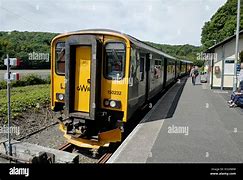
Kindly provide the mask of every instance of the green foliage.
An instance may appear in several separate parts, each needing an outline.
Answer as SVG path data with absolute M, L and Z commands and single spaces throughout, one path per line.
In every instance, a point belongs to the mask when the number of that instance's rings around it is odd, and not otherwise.
M 44 79 L 41 78 L 41 76 L 34 74 L 33 74 L 23 77 L 23 82 L 27 83 L 24 85 L 32 85 L 41 84 L 45 84 L 46 83 Z M 15 83 L 19 82 L 21 81 L 17 81 Z
M 183 45 L 176 45 L 158 44 L 150 42 L 144 42 L 172 56 L 179 58 L 179 59 L 188 60 L 195 62 L 197 58 L 197 53 L 199 53 L 201 52 L 201 48 L 199 47 L 187 44 Z
M 195 61 L 194 60 L 193 65 L 200 67 L 203 67 L 205 62 L 203 61 Z
M 25 76 L 21 79 L 17 81 L 13 81 L 11 82 L 11 86 L 14 87 L 26 86 L 42 84 L 50 84 L 50 76 L 47 77 L 49 78 L 44 79 L 40 78 L 42 77 L 36 74 L 31 74 L 26 76 Z M 0 82 L 0 89 L 5 89 L 7 88 L 7 84 L 5 80 L 1 81 Z
M 46 85 L 47 84 L 51 84 L 51 76 L 49 74 L 45 80 Z
M 0 69 L 4 69 L 3 63 L 3 59 L 6 58 L 6 54 L 9 54 L 10 57 L 16 57 L 22 59 L 21 68 L 50 68 L 50 63 L 36 60 L 37 61 L 29 60 L 29 53 L 35 52 L 38 53 L 50 53 L 50 44 L 53 37 L 57 35 L 57 33 L 35 32 L 30 32 L 24 31 L 26 32 L 11 31 L 13 32 L 0 32 Z
M 20 116 L 22 115 L 20 114 L 28 109 L 30 109 L 36 107 L 39 105 L 43 105 L 49 103 L 50 103 L 50 85 L 45 84 L 47 85 L 38 85 L 21 87 L 13 88 L 11 90 L 11 106 L 12 118 L 16 118 Z M 2 118 L 6 118 L 7 114 L 7 103 L 6 90 L 0 90 L 0 119 Z
M 223 40 L 233 35 L 236 29 L 237 6 L 237 0 L 227 0 L 227 2 L 221 7 L 218 10 L 212 17 L 209 21 L 205 23 L 202 29 L 201 37 L 201 41 L 203 50 L 205 50 L 212 46 L 216 43 L 218 43 Z M 241 17 L 240 24 L 240 29 L 243 29 L 243 8 L 241 7 L 240 13 Z
M 7 82 L 5 80 L 1 80 L 3 81 L 0 81 L 0 91 L 2 89 L 6 89 L 7 87 Z

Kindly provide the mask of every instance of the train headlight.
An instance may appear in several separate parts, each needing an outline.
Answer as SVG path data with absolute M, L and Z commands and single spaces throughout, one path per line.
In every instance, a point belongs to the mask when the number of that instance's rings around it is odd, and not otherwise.
M 59 93 L 55 94 L 57 95 L 57 99 L 60 101 L 63 101 L 64 99 L 64 94 Z
M 120 109 L 121 107 L 121 101 L 117 100 L 105 99 L 104 102 L 104 106 L 107 107 L 115 108 Z
M 110 103 L 110 107 L 114 108 L 115 106 L 116 108 L 116 102 L 113 100 L 111 100 Z
M 109 106 L 110 103 L 109 100 L 105 100 L 104 103 L 105 106 Z

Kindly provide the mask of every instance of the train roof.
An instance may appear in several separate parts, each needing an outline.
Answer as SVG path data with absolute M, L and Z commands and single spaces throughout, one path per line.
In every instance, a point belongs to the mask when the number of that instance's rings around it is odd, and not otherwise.
M 180 60 L 179 59 L 172 56 L 163 52 L 160 50 L 148 44 L 137 39 L 130 35 L 125 34 L 131 42 L 135 44 L 137 46 L 142 48 L 147 49 L 151 51 L 159 54 L 168 58 L 176 60 Z
M 83 30 L 75 31 L 76 32 L 96 32 L 103 33 L 101 32 L 110 33 L 108 32 L 114 33 L 125 36 L 128 39 L 134 44 L 139 47 L 150 50 L 150 51 L 154 52 L 171 59 L 178 60 L 179 60 L 179 59 L 163 52 L 160 50 L 144 42 L 143 42 L 132 36 L 121 32 L 109 29 L 87 29 Z
M 192 61 L 184 60 L 179 60 L 186 63 L 190 64 L 194 63 Z
M 80 30 L 72 32 L 69 33 L 87 32 L 97 33 L 101 33 L 105 34 L 112 33 L 124 36 L 128 39 L 134 44 L 139 47 L 146 49 L 147 49 L 153 52 L 161 55 L 167 58 L 171 59 L 178 60 L 182 61 L 186 63 L 192 63 L 191 61 L 183 60 L 181 60 L 177 58 L 163 52 L 161 50 L 154 47 L 144 42 L 143 42 L 132 36 L 115 30 L 107 29 L 86 29 L 84 30 Z

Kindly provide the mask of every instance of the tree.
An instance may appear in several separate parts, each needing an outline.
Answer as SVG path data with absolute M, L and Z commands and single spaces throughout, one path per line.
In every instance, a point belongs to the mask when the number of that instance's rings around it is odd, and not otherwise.
M 150 42 L 144 42 L 166 53 L 170 55 L 178 58 L 181 59 L 193 61 L 193 62 L 196 61 L 197 57 L 197 53 L 201 52 L 201 47 L 191 45 L 187 44 L 183 45 L 176 45 L 158 44 Z
M 214 41 L 215 39 L 217 43 L 233 35 L 234 35 L 236 27 L 237 7 L 237 0 L 227 0 L 227 1 L 223 6 L 219 8 L 215 14 L 211 17 L 210 21 L 206 22 L 205 23 L 202 29 L 201 37 L 201 41 L 203 49 L 204 50 L 205 50 L 214 45 Z M 243 29 L 243 8 L 241 8 L 241 12 L 240 13 L 241 17 L 240 24 L 240 29 Z
M 28 54 L 33 52 L 42 53 L 50 53 L 50 45 L 52 38 L 58 34 L 56 33 L 32 32 L 26 32 L 13 31 L 11 32 L 0 32 L 0 59 L 3 60 L 6 56 L 7 53 L 11 57 L 17 57 L 21 59 L 23 63 L 22 64 L 22 68 L 33 68 L 32 64 L 33 65 L 37 68 L 50 68 L 50 63 L 48 62 L 40 62 L 42 61 L 33 62 L 29 61 L 28 56 L 29 58 Z M 1 69 L 5 68 L 4 67 L 1 60 L 0 63 L 0 69 Z

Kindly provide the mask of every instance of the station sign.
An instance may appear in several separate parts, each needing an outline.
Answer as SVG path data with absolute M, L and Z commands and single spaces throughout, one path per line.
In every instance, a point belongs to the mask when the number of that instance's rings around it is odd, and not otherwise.
M 10 64 L 10 66 L 19 66 L 20 64 L 20 59 L 16 58 L 9 58 Z M 8 66 L 6 65 L 8 65 L 8 61 L 6 57 L 4 60 L 4 65 Z
M 12 81 L 16 81 L 20 79 L 20 77 L 19 73 L 10 73 L 10 80 Z M 4 76 L 4 80 L 8 80 L 8 73 L 5 73 Z

